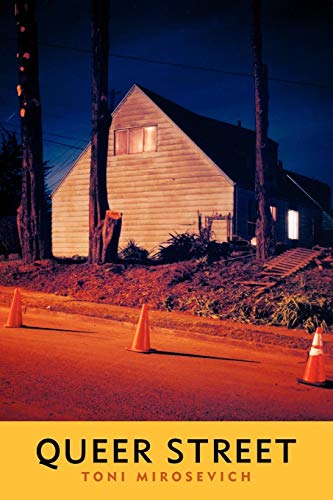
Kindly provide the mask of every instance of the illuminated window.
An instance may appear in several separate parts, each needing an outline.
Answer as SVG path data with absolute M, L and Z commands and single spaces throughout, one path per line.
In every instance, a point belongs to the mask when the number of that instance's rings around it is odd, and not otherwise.
M 272 215 L 272 217 L 274 221 L 275 223 L 277 219 L 277 207 L 275 206 L 270 206 L 270 210 Z
M 299 212 L 294 210 L 288 210 L 288 238 L 294 240 L 298 240 L 299 238 Z
M 143 150 L 146 152 L 152 151 L 156 151 L 157 147 L 157 127 L 155 126 L 152 126 L 148 127 L 144 127 L 143 132 L 144 130 L 144 146 Z
M 118 130 L 116 131 L 115 132 L 115 155 L 127 154 L 128 150 L 128 131 L 126 130 Z
M 138 153 L 144 152 L 143 151 L 143 128 L 139 127 L 141 128 L 135 128 L 129 129 L 129 154 Z
M 115 155 L 132 154 L 155 151 L 157 150 L 157 126 L 150 126 L 146 127 L 137 127 L 129 129 L 117 130 L 115 132 L 115 150 L 114 148 Z

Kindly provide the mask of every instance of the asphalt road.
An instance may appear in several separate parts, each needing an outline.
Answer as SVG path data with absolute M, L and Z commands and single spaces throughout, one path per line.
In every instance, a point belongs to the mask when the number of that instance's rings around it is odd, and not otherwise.
M 333 420 L 333 390 L 306 386 L 296 383 L 296 377 L 303 377 L 305 365 L 304 352 L 272 346 L 259 349 L 243 341 L 229 341 L 202 335 L 184 334 L 178 331 L 155 328 L 151 330 L 151 344 L 158 352 L 149 355 L 134 353 L 125 349 L 132 341 L 136 325 L 68 314 L 33 310 L 24 316 L 26 327 L 18 329 L 0 328 L 0 420 Z M 327 379 L 333 379 L 333 356 L 325 356 Z M 6 321 L 7 310 L 0 307 L 0 325 Z

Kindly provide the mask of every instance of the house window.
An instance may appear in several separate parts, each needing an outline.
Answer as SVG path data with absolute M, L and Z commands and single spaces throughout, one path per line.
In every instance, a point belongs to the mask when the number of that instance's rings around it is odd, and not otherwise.
M 115 133 L 115 155 L 127 154 L 128 148 L 128 131 L 126 130 L 117 130 Z
M 270 206 L 270 210 L 272 215 L 273 221 L 276 222 L 277 218 L 277 207 L 275 206 Z
M 143 128 L 134 128 L 128 130 L 129 136 L 129 154 L 139 153 L 143 152 Z
M 151 126 L 149 127 L 144 127 L 143 131 L 144 133 L 143 150 L 146 152 L 152 151 L 156 151 L 157 147 L 157 127 L 155 126 Z
M 288 238 L 292 240 L 298 240 L 299 238 L 299 212 L 294 210 L 288 210 Z
M 155 151 L 157 150 L 157 126 L 150 126 L 146 127 L 138 127 L 127 129 L 119 130 L 115 130 L 115 155 L 132 154 Z

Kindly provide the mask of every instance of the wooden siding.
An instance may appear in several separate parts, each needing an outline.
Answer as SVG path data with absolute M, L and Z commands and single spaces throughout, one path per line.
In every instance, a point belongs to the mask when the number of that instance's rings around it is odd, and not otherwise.
M 315 208 L 310 207 L 304 204 L 299 204 L 295 209 L 299 211 L 299 244 L 302 246 L 312 246 L 314 242 L 314 232 L 316 213 L 318 212 Z
M 235 189 L 235 203 L 234 226 L 234 231 L 235 235 L 245 239 L 249 238 L 248 226 L 249 216 L 249 212 L 248 208 L 250 199 L 254 199 L 254 193 L 251 192 L 238 186 Z
M 129 239 L 133 239 L 140 245 L 150 250 L 155 248 L 169 238 L 169 233 L 189 231 L 197 231 L 198 225 L 197 211 L 201 212 L 203 216 L 215 213 L 226 215 L 233 212 L 234 187 L 232 183 L 210 159 L 138 88 L 136 86 L 118 107 L 114 115 L 109 137 L 108 166 L 107 180 L 110 208 L 123 213 L 123 223 L 120 246 L 125 246 Z M 53 196 L 53 251 L 56 256 L 88 255 L 88 208 L 90 151 L 86 150 Z M 157 151 L 114 156 L 114 130 L 142 126 L 157 125 Z M 219 232 L 220 240 L 227 239 L 226 226 L 225 231 Z
M 291 202 L 273 197 L 271 204 L 277 208 L 277 219 L 275 225 L 276 241 L 291 246 L 312 246 L 315 241 L 314 227 L 319 227 L 321 215 L 320 210 L 313 205 L 297 202 Z M 242 188 L 237 187 L 235 191 L 235 213 L 234 230 L 237 235 L 246 239 L 250 239 L 248 222 L 249 218 L 249 213 L 248 209 L 250 200 L 255 201 L 255 193 Z M 288 237 L 288 209 L 299 211 L 299 240 L 290 240 Z
M 76 255 L 86 256 L 88 253 L 88 239 L 89 193 L 90 150 L 89 146 L 79 158 L 74 166 L 62 183 L 54 193 L 52 199 L 52 251 L 55 256 L 63 256 L 70 257 Z
M 222 173 L 192 142 L 184 133 L 175 126 L 143 92 L 135 88 L 128 98 L 118 109 L 114 116 L 110 133 L 109 152 L 108 192 L 111 208 L 123 212 L 123 224 L 121 246 L 125 245 L 128 239 L 133 238 L 141 245 L 148 249 L 156 248 L 162 242 L 167 240 L 171 232 L 197 231 L 197 210 L 204 215 L 212 215 L 214 211 L 225 213 L 233 212 L 233 186 Z M 114 129 L 157 125 L 157 152 L 114 156 Z M 226 231 L 222 238 L 227 236 Z

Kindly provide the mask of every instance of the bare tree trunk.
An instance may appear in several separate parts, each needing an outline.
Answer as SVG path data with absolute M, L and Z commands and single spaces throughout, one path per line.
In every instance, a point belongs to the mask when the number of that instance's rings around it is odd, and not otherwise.
M 108 61 L 109 45 L 108 28 L 110 11 L 109 0 L 91 0 L 92 16 L 92 26 L 91 30 L 93 55 L 92 60 L 92 128 L 91 151 L 90 186 L 89 197 L 89 263 L 101 263 L 116 259 L 121 227 L 121 214 L 115 218 L 106 215 L 109 210 L 106 179 L 107 165 L 108 138 L 111 121 L 111 115 L 108 108 Z M 107 242 L 106 237 L 110 233 L 118 234 L 118 238 L 110 238 Z
M 103 242 L 101 258 L 102 262 L 111 262 L 117 260 L 117 253 L 121 230 L 122 218 L 121 214 L 118 212 L 113 212 L 109 210 L 106 212 L 102 230 L 102 242 Z
M 255 99 L 256 131 L 256 174 L 255 189 L 257 205 L 256 240 L 256 256 L 257 260 L 265 260 L 274 254 L 275 250 L 275 238 L 274 223 L 270 209 L 269 194 L 269 180 L 268 143 L 268 88 L 267 67 L 263 64 L 262 55 L 262 40 L 260 10 L 261 8 L 261 0 L 252 0 L 253 10 L 253 34 L 252 43 L 254 63 Z
M 15 13 L 17 28 L 17 36 L 18 50 L 17 54 L 18 68 L 18 80 L 17 91 L 19 98 L 21 125 L 22 147 L 22 190 L 21 203 L 18 210 L 17 219 L 18 230 L 22 252 L 22 258 L 26 263 L 45 258 L 51 257 L 51 240 L 49 219 L 46 206 L 44 170 L 42 144 L 41 106 L 40 101 L 37 38 L 37 26 L 35 18 L 35 0 L 30 0 L 15 1 Z

